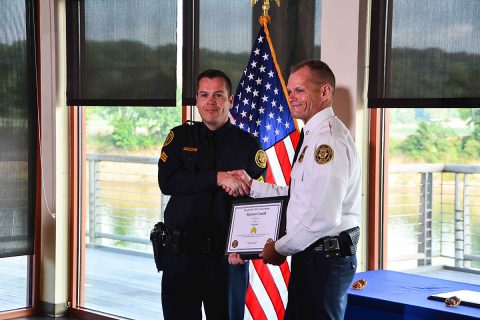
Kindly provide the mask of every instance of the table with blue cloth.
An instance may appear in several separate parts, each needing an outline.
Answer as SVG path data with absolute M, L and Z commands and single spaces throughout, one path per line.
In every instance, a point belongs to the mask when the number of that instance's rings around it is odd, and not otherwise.
M 480 292 L 480 286 L 476 285 L 392 271 L 382 270 L 377 270 L 358 273 L 354 276 L 354 281 L 361 279 L 366 280 L 367 284 L 363 290 L 348 289 L 348 303 L 344 319 L 393 320 L 445 319 L 458 320 L 480 318 L 480 308 L 461 305 L 454 307 L 447 307 L 444 302 L 427 299 L 431 295 L 461 290 L 468 290 Z

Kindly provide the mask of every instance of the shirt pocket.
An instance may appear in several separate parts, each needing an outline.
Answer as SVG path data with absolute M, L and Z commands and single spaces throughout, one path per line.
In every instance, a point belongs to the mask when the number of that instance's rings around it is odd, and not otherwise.
M 198 166 L 200 159 L 198 152 L 187 150 L 183 150 L 182 153 L 182 161 L 184 165 L 185 168 L 189 170 L 194 170 L 198 169 Z
M 311 175 L 311 166 L 309 162 L 304 161 L 301 163 L 296 163 L 292 169 L 291 176 L 291 184 L 293 187 L 290 194 L 299 199 L 306 191 L 308 193 L 312 187 L 309 185 L 311 182 L 311 176 L 309 179 L 309 175 Z

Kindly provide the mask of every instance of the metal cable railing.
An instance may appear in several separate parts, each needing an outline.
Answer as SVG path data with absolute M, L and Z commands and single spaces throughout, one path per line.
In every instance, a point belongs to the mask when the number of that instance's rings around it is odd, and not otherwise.
M 416 266 L 431 265 L 436 258 L 450 259 L 455 266 L 462 268 L 480 268 L 480 166 L 462 165 L 418 164 L 416 165 L 397 165 L 389 167 L 388 211 L 385 218 L 388 226 L 387 237 L 387 256 L 389 261 L 413 261 Z M 103 155 L 87 155 L 88 164 L 87 239 L 90 245 L 106 246 L 150 253 L 149 233 L 154 224 L 162 219 L 168 197 L 161 194 L 157 181 L 157 164 L 158 158 Z
M 410 260 L 415 260 L 417 266 L 432 265 L 432 259 L 441 258 L 442 263 L 449 259 L 456 268 L 480 268 L 480 237 L 476 235 L 480 229 L 480 166 L 472 165 L 428 164 L 416 164 L 414 165 L 396 165 L 390 166 L 388 179 L 389 183 L 386 215 L 388 227 L 387 236 L 388 260 L 396 262 Z M 412 244 L 412 240 L 416 240 L 416 244 Z

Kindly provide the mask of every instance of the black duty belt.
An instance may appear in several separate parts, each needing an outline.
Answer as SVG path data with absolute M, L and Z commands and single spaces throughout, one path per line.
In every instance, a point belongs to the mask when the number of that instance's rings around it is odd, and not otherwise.
M 178 255 L 185 256 L 203 255 L 216 254 L 221 252 L 220 246 L 218 245 L 218 241 L 213 237 L 206 235 L 200 235 L 187 232 L 176 229 L 172 229 L 166 228 L 165 233 L 165 247 L 169 248 L 173 253 Z
M 337 236 L 329 236 L 321 238 L 306 248 L 303 252 L 309 252 L 322 253 L 325 257 L 346 256 L 350 256 L 355 254 L 358 242 L 360 231 L 359 227 L 356 227 L 343 231 Z

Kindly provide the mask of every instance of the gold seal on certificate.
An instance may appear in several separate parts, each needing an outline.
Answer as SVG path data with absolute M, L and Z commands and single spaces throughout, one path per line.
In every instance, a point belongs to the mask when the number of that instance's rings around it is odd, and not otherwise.
M 243 258 L 250 259 L 259 258 L 258 255 L 263 249 L 265 244 L 271 241 L 275 241 L 284 233 L 284 219 L 287 201 L 287 197 L 273 197 L 269 198 L 260 198 L 256 199 L 250 198 L 235 200 L 232 205 L 232 211 L 230 227 L 227 242 L 226 254 L 233 253 L 239 253 Z

